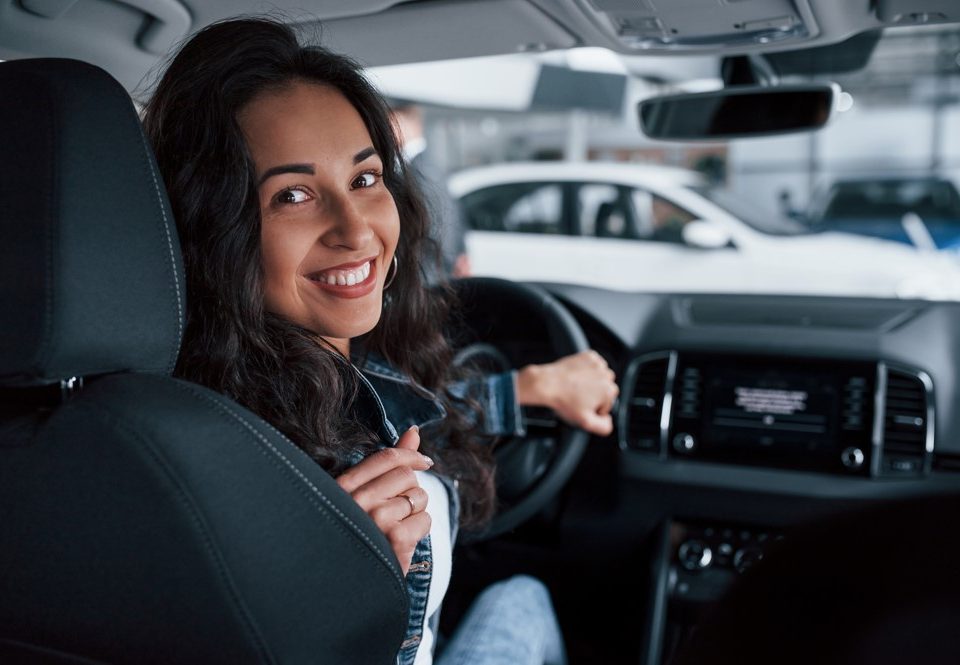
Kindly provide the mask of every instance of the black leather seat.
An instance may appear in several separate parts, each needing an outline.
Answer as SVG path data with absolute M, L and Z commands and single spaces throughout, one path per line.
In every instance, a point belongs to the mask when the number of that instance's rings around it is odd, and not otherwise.
M 79 62 L 53 59 L 0 62 L 0 485 L 0 663 L 393 663 L 406 624 L 407 604 L 403 576 L 384 536 L 334 481 L 271 426 L 229 400 L 202 387 L 171 378 L 184 324 L 184 282 L 176 234 L 167 201 L 129 96 L 106 72 Z

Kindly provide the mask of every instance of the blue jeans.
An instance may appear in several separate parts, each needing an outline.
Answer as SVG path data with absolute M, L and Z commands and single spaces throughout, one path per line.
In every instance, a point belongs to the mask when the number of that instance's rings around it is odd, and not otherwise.
M 518 575 L 490 586 L 476 599 L 436 661 L 434 665 L 565 665 L 566 659 L 563 641 L 548 591 L 540 581 L 528 576 Z

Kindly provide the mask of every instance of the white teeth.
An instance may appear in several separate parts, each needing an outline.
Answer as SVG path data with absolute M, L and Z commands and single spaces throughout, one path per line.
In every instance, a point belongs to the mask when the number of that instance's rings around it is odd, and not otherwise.
M 351 286 L 364 282 L 369 276 L 371 272 L 371 262 L 367 262 L 366 264 L 352 271 L 340 271 L 329 273 L 325 275 L 319 275 L 316 280 L 330 285 Z

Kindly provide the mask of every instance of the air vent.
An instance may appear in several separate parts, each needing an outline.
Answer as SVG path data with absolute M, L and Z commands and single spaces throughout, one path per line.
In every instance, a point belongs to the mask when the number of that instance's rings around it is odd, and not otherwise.
M 659 452 L 661 444 L 661 417 L 670 362 L 670 354 L 664 354 L 639 359 L 632 372 L 632 387 L 622 414 L 623 422 L 621 428 L 621 446 L 626 449 Z
M 928 421 L 927 386 L 920 376 L 907 372 L 890 369 L 887 376 L 883 428 L 883 453 L 881 459 L 880 473 L 884 475 L 916 475 L 924 472 L 927 453 L 928 428 L 932 425 Z

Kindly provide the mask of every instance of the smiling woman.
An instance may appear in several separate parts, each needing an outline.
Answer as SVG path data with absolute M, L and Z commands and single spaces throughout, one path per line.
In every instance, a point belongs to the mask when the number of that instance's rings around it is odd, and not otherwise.
M 520 432 L 518 397 L 535 402 L 551 384 L 550 401 L 561 415 L 608 433 L 615 388 L 612 372 L 598 354 L 581 354 L 547 365 L 461 383 L 439 323 L 445 321 L 449 295 L 424 289 L 422 262 L 437 256 L 426 235 L 427 220 L 419 195 L 405 170 L 383 102 L 351 61 L 317 47 L 301 47 L 292 29 L 273 21 L 244 19 L 218 23 L 197 33 L 172 60 L 146 109 L 144 122 L 168 188 L 184 251 L 189 311 L 177 373 L 233 397 L 277 427 L 333 475 L 387 537 L 404 573 L 410 600 L 406 638 L 398 647 L 400 664 L 432 662 L 435 620 L 450 577 L 452 545 L 459 525 L 481 526 L 493 511 L 493 470 L 489 448 L 479 442 L 480 428 L 492 435 Z M 520 577 L 491 587 L 452 639 L 440 662 L 470 662 L 563 663 L 563 645 L 547 592 L 537 580 Z
M 443 319 L 444 300 L 428 296 L 421 287 L 418 263 L 431 255 L 425 233 L 426 216 L 398 155 L 383 103 L 351 61 L 316 47 L 301 48 L 292 30 L 272 21 L 248 20 L 219 23 L 195 35 L 170 63 L 145 111 L 144 122 L 170 195 L 185 257 L 189 306 L 187 327 L 177 373 L 230 395 L 277 426 L 335 476 L 379 447 L 374 434 L 347 409 L 360 387 L 357 374 L 341 353 L 329 353 L 329 341 L 368 333 L 363 344 L 406 372 L 414 371 L 427 388 L 436 388 L 442 380 L 449 352 L 435 322 Z M 368 311 L 361 321 L 324 314 L 329 307 L 353 311 L 358 299 L 344 299 L 319 286 L 319 276 L 369 258 L 377 289 L 364 301 Z M 476 465 L 477 452 L 454 432 L 445 462 L 462 480 L 463 490 L 474 498 L 464 516 L 468 521 L 483 519 L 490 511 L 489 475 Z M 395 255 L 399 266 L 393 287 L 406 293 L 404 300 L 380 313 L 385 269 Z M 375 199 L 388 215 L 371 226 L 369 203 Z M 376 187 L 364 189 L 374 170 L 383 168 Z M 462 440 L 465 462 L 457 462 Z M 386 222 L 390 232 L 374 233 Z M 350 136 L 338 136 L 349 125 Z
M 261 215 L 261 243 L 265 305 L 270 311 L 321 336 L 345 356 L 349 356 L 349 340 L 372 331 L 381 315 L 382 292 L 400 235 L 400 221 L 395 201 L 383 182 L 383 163 L 358 112 L 335 87 L 296 81 L 285 88 L 257 95 L 237 116 L 256 171 Z

